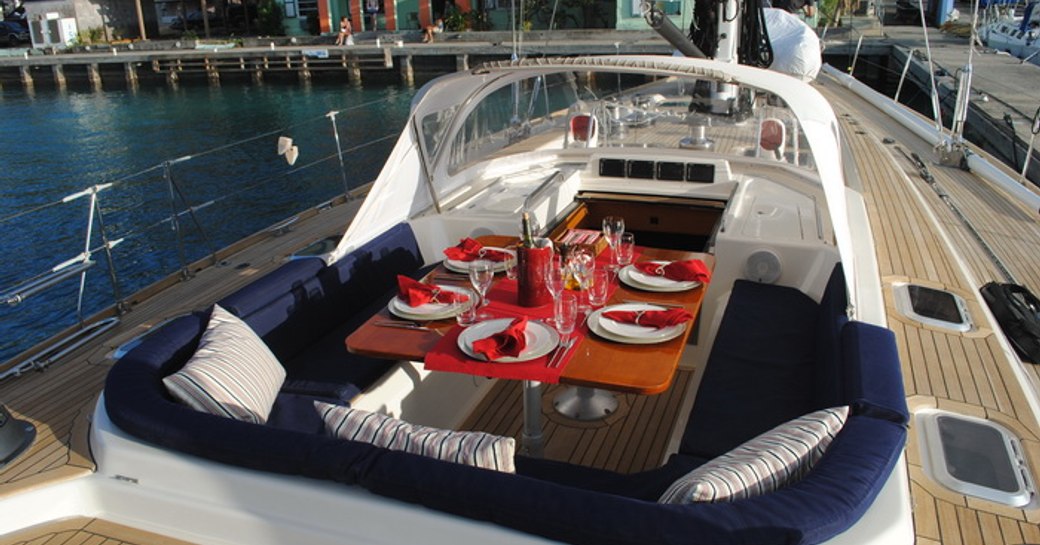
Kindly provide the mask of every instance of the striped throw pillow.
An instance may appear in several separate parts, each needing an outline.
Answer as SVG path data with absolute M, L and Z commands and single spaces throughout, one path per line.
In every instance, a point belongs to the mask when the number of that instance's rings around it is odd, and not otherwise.
M 737 500 L 767 493 L 797 481 L 806 475 L 820 458 L 844 424 L 848 414 L 848 406 L 820 410 L 785 423 L 750 440 L 731 451 L 701 466 L 675 481 L 661 497 L 659 503 L 719 502 Z
M 426 456 L 446 461 L 509 473 L 515 473 L 514 460 L 515 440 L 482 432 L 460 432 L 411 424 L 389 416 L 353 408 L 315 401 L 315 407 L 324 420 L 326 433 L 337 438 L 369 443 L 379 447 Z
M 199 411 L 253 423 L 265 424 L 285 376 L 285 370 L 266 345 L 247 324 L 219 306 L 215 307 L 195 353 L 179 371 L 164 378 L 163 382 L 172 396 L 179 401 Z

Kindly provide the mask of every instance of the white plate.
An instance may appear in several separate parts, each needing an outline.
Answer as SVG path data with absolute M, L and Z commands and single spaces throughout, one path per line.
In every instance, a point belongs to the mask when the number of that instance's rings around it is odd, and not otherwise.
M 632 344 L 653 344 L 669 341 L 681 335 L 685 331 L 687 324 L 685 323 L 660 329 L 616 322 L 602 317 L 603 312 L 615 311 L 668 310 L 664 307 L 650 304 L 623 304 L 604 307 L 590 314 L 587 321 L 591 331 L 602 337 L 616 342 Z
M 508 267 L 511 261 L 516 259 L 514 250 L 496 247 L 484 247 L 490 250 L 504 251 L 514 256 L 512 259 L 499 262 L 492 261 L 492 272 L 504 272 Z M 445 259 L 444 264 L 445 268 L 454 272 L 468 274 L 470 261 L 466 261 Z
M 700 281 L 679 281 L 671 280 L 662 276 L 649 275 L 641 271 L 631 264 L 620 270 L 619 277 L 622 282 L 631 287 L 647 291 L 664 292 L 678 292 L 693 289 L 701 285 Z M 667 264 L 667 261 L 653 261 L 653 263 Z
M 388 307 L 390 313 L 402 318 L 413 320 L 438 320 L 453 317 L 461 312 L 466 306 L 474 303 L 476 299 L 476 294 L 462 287 L 445 285 L 437 285 L 442 290 L 464 294 L 470 297 L 470 301 L 449 304 L 441 303 L 429 303 L 415 307 L 409 305 L 396 296 L 389 302 Z
M 559 334 L 552 328 L 539 321 L 529 320 L 525 330 L 526 340 L 526 345 L 522 352 L 516 357 L 503 357 L 493 361 L 506 363 L 511 362 L 522 362 L 543 356 L 551 352 L 559 343 Z M 465 329 L 458 337 L 458 346 L 466 355 L 479 360 L 487 360 L 484 356 L 473 352 L 473 342 L 488 337 L 504 330 L 512 323 L 513 318 L 503 318 L 480 322 Z

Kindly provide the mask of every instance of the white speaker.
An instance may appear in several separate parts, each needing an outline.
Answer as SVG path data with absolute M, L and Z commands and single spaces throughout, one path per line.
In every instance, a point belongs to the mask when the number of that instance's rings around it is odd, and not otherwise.
M 757 250 L 748 257 L 745 264 L 744 275 L 746 279 L 762 283 L 773 284 L 780 278 L 782 270 L 781 262 L 779 256 L 770 250 Z

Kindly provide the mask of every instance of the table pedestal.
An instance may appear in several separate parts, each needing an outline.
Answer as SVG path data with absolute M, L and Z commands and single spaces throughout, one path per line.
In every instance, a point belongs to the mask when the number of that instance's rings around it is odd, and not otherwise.
M 525 380 L 523 384 L 523 413 L 524 423 L 522 435 L 522 447 L 528 456 L 539 458 L 543 457 L 544 446 L 542 430 L 541 399 L 541 382 Z
M 609 391 L 584 387 L 572 387 L 560 392 L 554 399 L 554 407 L 557 412 L 570 418 L 583 421 L 591 421 L 604 418 L 616 411 L 619 403 L 617 397 Z

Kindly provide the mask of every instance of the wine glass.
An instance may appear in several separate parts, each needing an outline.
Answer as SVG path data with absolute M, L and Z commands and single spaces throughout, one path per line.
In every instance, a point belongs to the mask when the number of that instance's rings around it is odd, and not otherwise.
M 564 293 L 558 298 L 558 302 L 554 309 L 555 326 L 563 339 L 568 338 L 573 332 L 576 326 L 578 311 L 578 305 L 577 298 L 574 294 L 568 293 Z
M 589 289 L 589 302 L 591 307 L 601 307 L 606 304 L 608 296 L 612 273 L 608 268 L 598 267 L 592 271 L 591 276 L 592 283 Z
M 487 292 L 493 282 L 494 274 L 491 261 L 482 260 L 475 260 L 470 263 L 469 268 L 469 276 L 471 284 L 478 293 L 480 297 L 480 302 L 479 307 L 485 307 L 487 304 Z
M 634 255 L 634 247 L 635 245 L 633 233 L 623 233 L 620 238 L 617 255 L 619 265 L 622 267 L 629 265 L 633 261 Z
M 602 221 L 602 231 L 604 236 L 607 240 L 612 252 L 612 260 L 616 261 L 618 244 L 621 236 L 625 231 L 625 223 L 623 218 L 618 216 L 605 216 Z
M 577 285 L 576 288 L 586 295 L 591 282 L 591 277 L 594 266 L 594 257 L 590 249 L 584 246 L 578 246 L 572 254 L 568 264 L 571 275 Z M 590 310 L 587 297 L 580 297 L 579 308 L 584 311 Z

